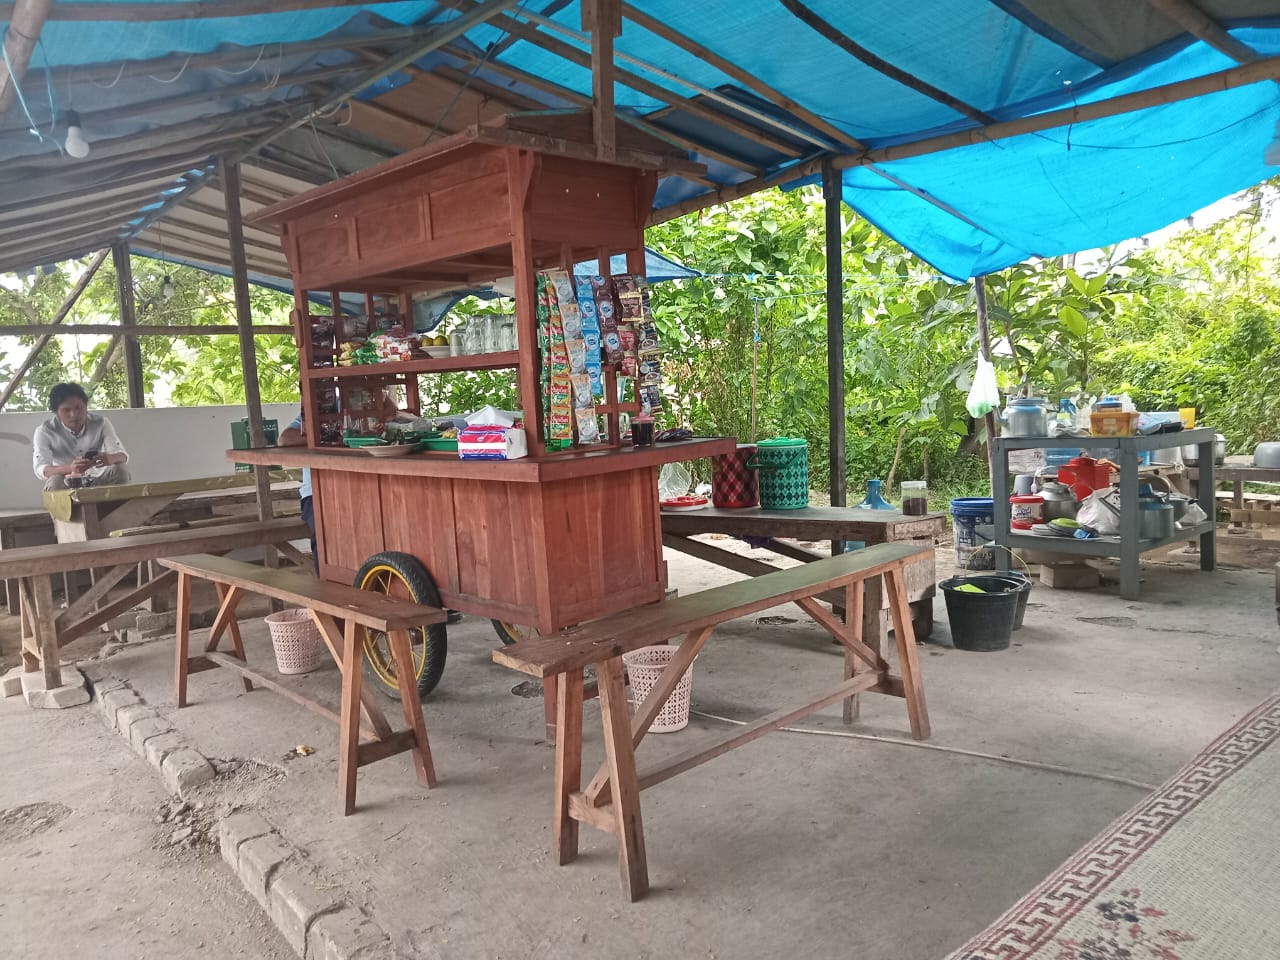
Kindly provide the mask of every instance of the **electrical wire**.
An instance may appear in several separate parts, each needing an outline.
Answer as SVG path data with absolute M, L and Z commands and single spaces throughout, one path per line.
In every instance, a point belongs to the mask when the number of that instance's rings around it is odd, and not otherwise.
M 0 52 L 3 56 L 3 61 L 10 78 L 10 84 L 15 93 L 16 98 L 28 121 L 31 133 L 43 143 L 47 138 L 41 133 L 37 123 L 32 115 L 24 97 L 9 56 L 7 41 L 9 30 L 7 24 L 0 36 Z
M 177 73 L 171 78 L 166 80 L 158 78 L 153 75 L 148 75 L 149 79 L 162 84 L 171 84 L 176 82 L 184 75 L 187 68 L 191 61 L 193 54 L 188 54 L 183 64 Z
M 929 750 L 980 759 L 1010 765 L 1113 783 L 1149 792 L 1154 791 L 1157 786 L 1127 778 L 1040 762 L 1009 757 L 919 741 L 911 741 L 865 734 L 800 727 L 783 726 L 776 729 L 783 732 L 868 741 Z M 744 727 L 748 722 L 690 709 L 690 715 Z
M 223 73 L 229 76 L 241 76 L 250 72 L 260 63 L 266 48 L 267 44 L 261 45 L 256 58 L 247 68 L 237 71 L 230 70 L 220 67 L 214 67 L 218 72 Z
M 92 80 L 93 85 L 102 89 L 110 89 L 115 87 L 120 81 L 127 65 L 127 61 L 122 61 L 118 72 L 114 80 L 108 84 L 102 84 Z

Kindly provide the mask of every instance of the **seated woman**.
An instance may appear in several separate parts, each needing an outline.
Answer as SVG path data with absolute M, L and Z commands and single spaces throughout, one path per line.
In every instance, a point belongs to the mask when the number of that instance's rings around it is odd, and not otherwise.
M 125 466 L 128 456 L 111 423 L 102 416 L 87 410 L 88 395 L 77 383 L 61 383 L 54 386 L 49 395 L 49 408 L 55 415 L 37 427 L 34 436 L 33 468 L 47 491 L 90 484 L 97 485 L 127 483 L 130 478 Z

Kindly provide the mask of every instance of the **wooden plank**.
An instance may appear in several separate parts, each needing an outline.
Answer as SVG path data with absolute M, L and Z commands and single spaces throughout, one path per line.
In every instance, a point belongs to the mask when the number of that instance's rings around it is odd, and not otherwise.
M 883 655 L 885 643 L 887 639 L 887 620 L 883 609 L 885 600 L 883 576 L 866 578 L 861 588 L 862 596 L 861 640 L 879 655 Z M 860 712 L 860 697 L 855 694 L 852 698 L 852 719 L 858 719 Z
M 190 592 L 191 576 L 184 573 L 178 575 L 176 614 L 175 660 L 175 699 L 178 709 L 186 706 L 187 681 L 190 666 L 189 653 L 190 621 Z
M 607 762 L 614 800 L 615 822 L 621 880 L 624 892 L 633 903 L 648 893 L 649 885 L 637 773 L 624 683 L 622 662 L 619 656 L 599 663 L 597 671 Z
M 898 651 L 899 665 L 905 690 L 912 736 L 916 740 L 929 739 L 930 728 L 913 628 L 912 619 L 901 570 L 891 570 L 885 574 Z
M 392 732 L 376 740 L 360 744 L 357 750 L 357 766 L 364 766 L 397 754 L 413 750 L 415 746 L 415 736 L 413 730 L 401 730 Z
M 687 633 L 843 585 L 847 579 L 862 579 L 879 574 L 927 551 L 917 545 L 892 543 L 879 545 L 691 594 L 637 610 L 632 610 L 550 636 L 536 637 L 493 652 L 495 662 L 538 677 L 561 673 L 616 656 L 659 639 Z
M 850 636 L 847 628 L 831 612 L 820 606 L 813 599 L 801 598 L 795 602 L 811 617 L 838 641 L 845 646 L 857 657 L 861 659 L 874 671 L 883 672 L 889 670 L 889 665 L 876 651 Z
M 571 799 L 580 789 L 581 777 L 583 706 L 583 675 L 581 671 L 573 671 L 558 678 L 555 723 L 556 736 L 554 821 L 553 846 L 559 865 L 565 865 L 575 860 L 578 854 L 579 838 L 578 819 L 573 816 Z
M 136 303 L 129 246 L 127 241 L 119 241 L 112 244 L 111 249 L 116 275 L 120 325 L 124 332 L 123 342 L 126 370 L 126 380 L 129 404 L 132 409 L 145 407 L 145 391 L 140 344 L 137 338 L 130 333 L 136 326 Z
M 705 533 L 716 533 L 744 537 L 765 537 L 819 542 L 829 540 L 854 540 L 872 544 L 945 534 L 947 527 L 946 515 L 939 513 L 911 516 L 894 511 L 870 511 L 857 508 L 825 507 L 808 507 L 797 510 L 766 510 L 762 508 L 732 509 L 709 508 L 690 512 L 663 512 L 662 519 L 664 532 L 687 536 Z
M 109 535 L 118 530 L 142 525 L 170 506 L 178 498 L 178 494 L 154 496 L 129 500 L 123 502 L 103 518 L 101 532 Z
M 569 798 L 569 814 L 574 820 L 586 823 L 598 829 L 613 835 L 617 837 L 617 814 L 611 803 L 600 807 L 593 806 L 589 800 L 581 793 L 574 793 Z
M 76 622 L 66 624 L 59 632 L 59 645 L 65 645 L 104 624 L 119 614 L 131 609 L 167 587 L 174 582 L 176 576 L 171 570 L 149 581 L 143 585 L 99 608 L 92 614 Z
M 342 672 L 343 629 L 333 617 L 311 610 L 310 614 L 325 643 L 336 666 Z M 392 734 L 392 729 L 387 721 L 374 692 L 367 686 L 362 685 L 361 698 L 364 715 L 369 721 L 377 738 L 384 739 Z
M 689 555 L 750 576 L 760 576 L 782 569 L 777 566 L 684 536 L 663 533 L 663 545 Z M 816 598 L 828 603 L 839 603 L 841 598 L 838 592 L 827 591 Z M 822 559 L 821 555 L 814 555 L 804 562 Z
M 220 602 L 220 607 L 206 644 L 206 653 L 215 650 L 220 635 L 224 628 L 231 634 L 234 655 L 242 662 L 247 662 L 236 613 L 238 605 L 243 595 L 243 590 L 220 583 L 215 585 Z M 251 692 L 253 688 L 250 679 L 242 676 L 242 685 L 245 692 Z
M 420 700 L 417 696 L 413 660 L 408 632 L 403 629 L 393 629 L 388 632 L 388 640 L 390 644 L 401 689 L 400 701 L 406 726 L 414 734 L 415 744 L 412 752 L 419 782 L 430 788 L 434 788 L 437 782 Z M 344 643 L 344 663 L 351 673 L 361 666 L 346 657 Z M 347 620 L 347 629 L 351 628 L 352 620 Z
M 117 583 L 136 569 L 135 564 L 120 564 L 105 573 L 96 576 L 92 587 L 84 593 L 68 607 L 59 612 L 56 619 L 57 625 L 60 628 L 88 614 L 102 597 L 106 595 Z
M 415 629 L 427 624 L 445 622 L 446 614 L 440 609 L 392 598 L 352 586 L 320 580 L 310 574 L 284 569 L 270 570 L 240 561 L 206 555 L 163 557 L 159 562 L 169 569 L 187 572 L 197 577 L 234 586 L 385 632 L 400 629 Z
M 859 643 L 862 643 L 862 627 L 864 587 L 861 583 L 851 582 L 845 586 L 846 598 L 844 607 L 848 638 Z M 844 677 L 846 681 L 853 679 L 857 671 L 857 662 L 851 645 L 846 645 L 844 653 Z M 842 710 L 842 719 L 847 724 L 853 723 L 857 712 L 857 699 L 854 695 L 844 698 Z
M 0 551 L 0 578 L 66 572 L 135 563 L 176 555 L 209 552 L 269 544 L 283 540 L 302 540 L 310 536 L 306 526 L 295 518 L 282 518 L 265 523 L 255 522 L 233 524 L 207 531 L 180 531 L 123 538 L 108 538 L 76 543 L 50 544 Z
M 878 674 L 866 673 L 844 682 L 838 687 L 816 700 L 799 707 L 782 709 L 741 727 L 737 727 L 727 735 L 701 746 L 696 746 L 641 769 L 638 774 L 639 787 L 643 790 L 662 782 L 756 739 L 782 726 L 786 725 L 853 694 L 872 689 L 878 681 Z
M 56 609 L 53 602 L 51 576 L 38 576 L 30 579 L 34 603 L 34 621 L 44 682 L 47 689 L 53 689 L 62 686 L 60 659 L 58 652 L 59 642 L 56 620 Z

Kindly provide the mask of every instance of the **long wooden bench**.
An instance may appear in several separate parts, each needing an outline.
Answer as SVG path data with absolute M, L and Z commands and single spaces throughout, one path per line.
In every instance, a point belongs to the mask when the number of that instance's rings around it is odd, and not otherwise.
M 845 720 L 852 718 L 852 697 L 867 691 L 905 698 L 912 737 L 926 740 L 930 731 L 905 584 L 905 566 L 931 556 L 931 547 L 902 543 L 887 543 L 691 594 L 659 604 L 623 612 L 554 635 L 534 637 L 494 652 L 493 661 L 538 678 L 558 677 L 554 847 L 561 865 L 576 859 L 580 821 L 616 836 L 624 891 L 633 902 L 648 892 L 648 875 L 639 796 L 642 791 L 837 701 L 845 701 Z M 788 602 L 796 603 L 845 647 L 844 682 L 799 707 L 780 710 L 734 730 L 720 738 L 638 770 L 634 752 L 716 625 Z M 628 713 L 621 656 L 626 652 L 682 635 L 686 638 L 633 718 Z M 863 581 L 883 575 L 889 597 L 901 676 L 892 675 L 882 653 L 863 642 Z M 607 758 L 585 788 L 581 790 L 581 765 L 584 667 L 595 664 Z M 843 590 L 848 623 L 842 623 L 814 598 L 831 590 Z
M 159 562 L 178 575 L 178 614 L 175 657 L 175 695 L 178 708 L 186 707 L 188 673 L 221 667 L 237 671 L 247 692 L 256 684 L 272 690 L 339 724 L 338 787 L 340 809 L 348 816 L 355 811 L 357 767 L 411 750 L 418 779 L 426 787 L 435 787 L 436 781 L 420 699 L 412 694 L 400 698 L 407 729 L 393 731 L 375 697 L 363 684 L 364 643 L 357 628 L 361 626 L 387 634 L 398 677 L 415 676 L 409 632 L 429 624 L 446 622 L 446 611 L 331 582 L 322 581 L 309 573 L 265 568 L 217 556 L 198 555 L 165 558 Z M 235 610 L 245 593 L 254 593 L 308 610 L 342 676 L 339 712 L 248 666 Z M 201 654 L 190 657 L 190 589 L 193 578 L 214 582 L 222 601 Z M 230 634 L 232 655 L 217 651 L 223 635 Z M 361 710 L 370 725 L 363 730 L 369 741 L 362 743 Z
M 42 671 L 47 689 L 62 685 L 58 649 L 148 599 L 174 582 L 177 574 L 165 573 L 143 582 L 124 595 L 110 599 L 110 591 L 141 564 L 190 552 L 225 553 L 241 548 L 284 544 L 309 537 L 308 529 L 299 519 L 293 518 L 228 524 L 209 529 L 182 530 L 126 537 L 25 547 L 0 552 L 0 580 L 17 580 L 20 599 L 23 667 L 27 672 Z M 62 611 L 54 606 L 52 577 L 83 570 L 101 570 L 93 586 Z

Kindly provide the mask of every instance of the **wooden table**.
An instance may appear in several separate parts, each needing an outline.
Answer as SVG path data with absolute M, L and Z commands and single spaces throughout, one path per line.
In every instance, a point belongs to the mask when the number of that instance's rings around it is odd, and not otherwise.
M 1280 468 L 1255 467 L 1251 455 L 1227 457 L 1224 463 L 1213 468 L 1212 479 L 1214 484 L 1225 481 L 1231 482 L 1233 494 L 1232 504 L 1235 509 L 1242 509 L 1244 504 L 1244 483 L 1252 482 L 1280 483 Z M 1199 466 L 1185 465 L 1186 476 L 1192 483 L 1193 494 L 1198 496 L 1199 481 L 1201 474 Z
M 53 535 L 53 524 L 51 518 L 45 510 L 3 509 L 0 513 L 0 552 L 16 548 L 23 534 L 41 533 Z M 12 614 L 16 614 L 19 608 L 18 595 L 18 583 L 16 579 L 3 580 L 3 601 L 7 610 Z
M 170 481 L 118 484 L 44 492 L 44 504 L 53 521 L 58 542 L 77 542 L 98 539 L 127 528 L 145 525 L 166 511 L 173 513 L 176 501 L 194 513 L 210 515 L 214 508 L 255 502 L 254 477 L 252 471 L 218 476 Z M 287 500 L 296 497 L 298 473 L 294 472 L 272 472 L 273 499 Z
M 932 545 L 947 529 L 946 515 L 937 512 L 914 517 L 895 511 L 832 507 L 812 507 L 796 510 L 769 510 L 757 507 L 745 509 L 709 508 L 697 511 L 661 513 L 664 546 L 753 577 L 775 571 L 777 566 L 690 538 L 702 534 L 721 534 L 742 538 L 782 556 L 809 562 L 825 556 L 786 541 L 859 541 L 868 545 L 890 542 L 907 542 Z M 915 634 L 922 640 L 932 631 L 932 599 L 936 592 L 935 564 L 931 553 L 926 560 L 907 566 L 905 575 Z M 867 579 L 863 609 L 865 633 L 879 650 L 887 635 L 889 599 L 878 576 Z M 831 597 L 834 607 L 843 609 L 842 597 Z

